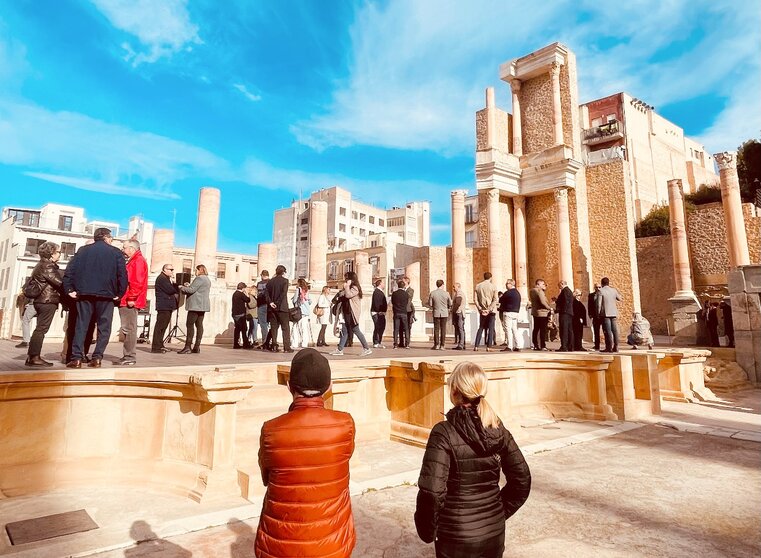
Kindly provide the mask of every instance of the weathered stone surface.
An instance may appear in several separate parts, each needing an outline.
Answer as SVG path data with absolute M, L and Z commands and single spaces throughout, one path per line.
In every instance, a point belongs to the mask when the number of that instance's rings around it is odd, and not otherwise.
M 530 154 L 551 147 L 554 143 L 553 132 L 552 85 L 549 73 L 545 73 L 522 82 L 520 93 L 523 145 L 523 154 Z
M 640 238 L 636 239 L 640 294 L 642 313 L 650 321 L 652 334 L 664 335 L 668 333 L 667 325 L 671 312 L 671 306 L 668 300 L 675 291 L 674 273 L 668 273 L 667 264 L 672 261 L 672 246 L 669 234 L 661 236 Z

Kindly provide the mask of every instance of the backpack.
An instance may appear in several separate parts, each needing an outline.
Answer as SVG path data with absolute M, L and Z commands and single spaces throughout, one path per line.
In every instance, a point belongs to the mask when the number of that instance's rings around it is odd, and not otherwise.
M 23 287 L 23 292 L 24 296 L 28 299 L 35 299 L 40 296 L 44 288 L 38 281 L 30 277 L 26 282 Z

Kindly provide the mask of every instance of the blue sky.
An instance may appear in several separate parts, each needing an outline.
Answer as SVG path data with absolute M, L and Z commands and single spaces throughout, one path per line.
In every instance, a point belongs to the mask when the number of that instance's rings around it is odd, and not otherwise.
M 577 53 L 581 102 L 624 90 L 647 102 L 703 142 L 711 152 L 736 148 L 744 139 L 761 136 L 761 86 L 761 14 L 756 0 L 723 3 L 703 0 L 611 2 L 592 0 L 545 2 L 414 0 L 375 2 L 280 0 L 276 2 L 189 0 L 16 0 L 0 3 L 0 205 L 38 206 L 50 201 L 85 206 L 89 217 L 123 222 L 138 212 L 159 227 L 170 227 L 176 209 L 177 245 L 193 245 L 198 188 L 210 184 L 223 190 L 219 249 L 256 253 L 256 244 L 271 240 L 273 210 L 288 205 L 295 196 L 338 183 L 365 201 L 385 206 L 422 198 L 432 201 L 432 234 L 435 245 L 449 243 L 449 190 L 474 187 L 474 112 L 483 107 L 485 86 L 496 86 L 498 105 L 510 111 L 509 88 L 498 80 L 498 64 L 559 40 Z

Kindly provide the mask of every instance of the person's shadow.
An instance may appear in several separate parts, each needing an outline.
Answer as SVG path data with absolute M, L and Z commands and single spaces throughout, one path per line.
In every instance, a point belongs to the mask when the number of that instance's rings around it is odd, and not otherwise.
M 136 542 L 135 546 L 126 549 L 124 554 L 125 558 L 135 558 L 149 556 L 160 556 L 163 558 L 188 558 L 192 557 L 192 553 L 186 549 L 168 541 L 160 538 L 153 532 L 149 524 L 141 519 L 133 523 L 130 530 L 130 535 Z
M 255 555 L 253 553 L 256 533 L 251 526 L 246 523 L 235 518 L 231 518 L 227 524 L 228 529 L 236 534 L 236 540 L 230 545 L 230 558 L 251 558 Z

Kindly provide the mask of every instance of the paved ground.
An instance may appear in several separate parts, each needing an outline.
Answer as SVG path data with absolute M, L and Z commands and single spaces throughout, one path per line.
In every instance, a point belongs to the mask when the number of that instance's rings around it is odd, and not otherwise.
M 663 556 L 757 557 L 761 552 L 761 454 L 757 443 L 689 433 L 677 433 L 668 428 L 650 426 L 528 457 L 534 481 L 531 497 L 522 510 L 508 522 L 508 544 L 505 557 L 555 557 L 604 556 L 608 557 Z M 418 541 L 412 519 L 417 489 L 411 485 L 369 492 L 353 499 L 358 541 L 353 557 L 420 558 L 433 556 L 433 548 Z M 239 522 L 232 516 L 227 525 L 162 540 L 146 541 L 134 547 L 101 553 L 98 558 L 149 557 L 243 558 L 251 556 L 256 519 Z

